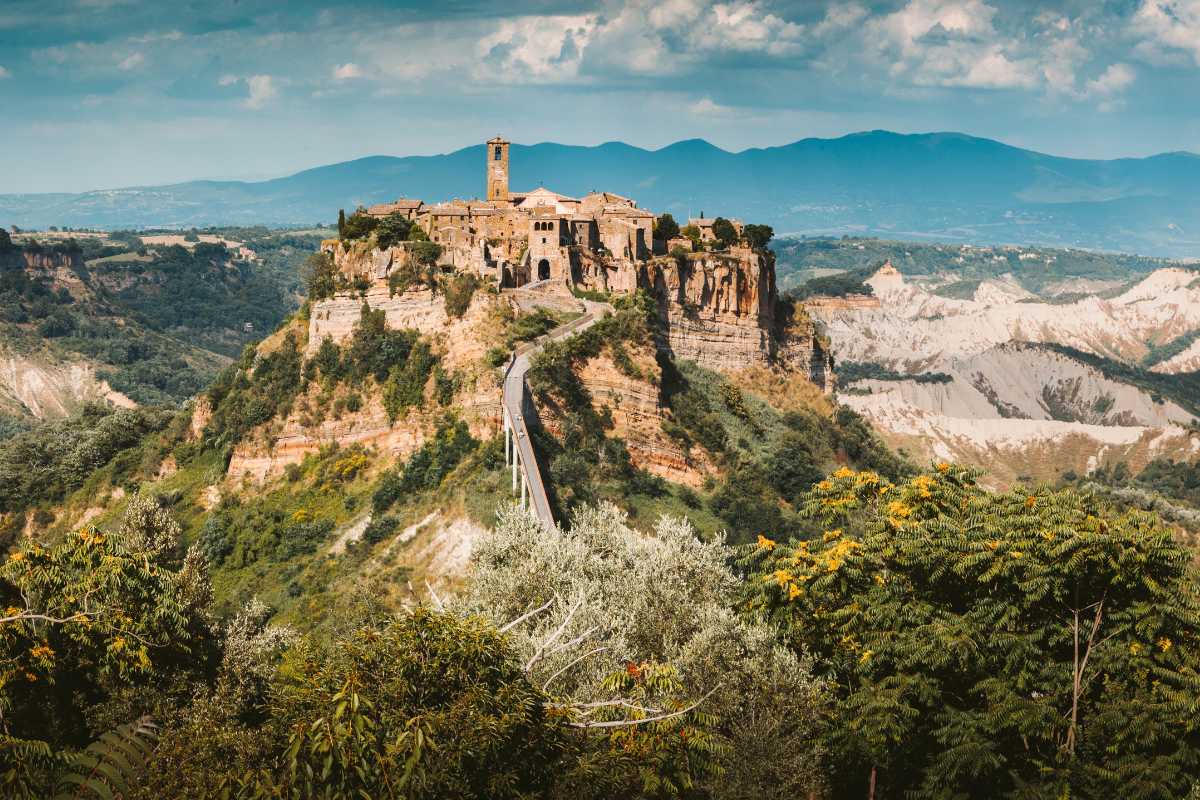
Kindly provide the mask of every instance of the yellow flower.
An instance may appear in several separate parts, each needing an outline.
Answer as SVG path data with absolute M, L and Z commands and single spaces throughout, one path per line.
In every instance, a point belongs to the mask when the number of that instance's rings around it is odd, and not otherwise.
M 911 509 L 899 500 L 890 502 L 887 508 L 889 516 L 901 518 L 907 518 L 911 513 Z
M 928 476 L 922 475 L 913 480 L 913 484 L 918 490 L 920 497 L 925 498 L 932 498 L 932 493 L 930 487 L 934 485 L 934 480 Z
M 886 584 L 886 578 L 881 574 L 878 573 L 874 575 L 874 580 L 877 585 L 882 586 Z
M 993 551 L 997 550 L 1000 544 L 998 540 L 990 540 L 985 544 L 989 549 Z
M 794 576 L 789 571 L 780 569 L 774 572 L 772 576 L 777 582 L 781 588 L 785 587 L 790 583 L 794 582 Z
M 1023 555 L 1023 551 L 1015 550 L 1010 551 L 1010 556 L 1015 559 L 1020 559 Z
M 948 471 L 951 467 L 950 463 L 944 462 L 940 462 L 936 465 L 936 469 L 940 472 L 944 473 Z
M 40 659 L 53 657 L 54 652 L 48 645 L 40 645 L 31 649 L 30 653 L 31 657 Z
M 842 529 L 836 529 L 831 531 L 825 532 L 823 535 L 823 542 L 829 542 L 838 538 L 842 535 Z
M 757 545 L 759 549 L 764 549 L 769 551 L 774 549 L 776 542 L 760 534 L 757 536 Z
M 1129 650 L 1132 655 L 1138 655 L 1142 650 L 1142 645 L 1136 642 L 1129 645 Z
M 1161 637 L 1157 643 L 1161 650 L 1164 652 L 1168 651 L 1173 645 L 1172 640 L 1166 637 Z
M 865 649 L 861 654 L 859 660 L 860 664 L 865 664 L 870 660 L 873 655 L 873 651 L 869 649 Z
M 1041 536 L 1047 541 L 1053 541 L 1055 538 L 1055 534 L 1051 531 L 1042 531 Z
M 844 465 L 837 470 L 833 473 L 833 477 L 838 478 L 844 478 L 853 476 L 855 472 Z
M 18 562 L 24 559 L 25 555 L 22 551 L 18 551 L 13 553 L 10 560 L 14 562 Z
M 816 488 L 821 491 L 827 491 L 832 487 L 828 480 L 822 480 L 816 484 Z
M 1026 498 L 1025 505 L 1028 508 L 1033 508 L 1037 501 L 1037 497 L 1031 495 Z
M 795 584 L 790 584 L 788 590 L 788 599 L 790 602 L 803 594 L 803 589 Z

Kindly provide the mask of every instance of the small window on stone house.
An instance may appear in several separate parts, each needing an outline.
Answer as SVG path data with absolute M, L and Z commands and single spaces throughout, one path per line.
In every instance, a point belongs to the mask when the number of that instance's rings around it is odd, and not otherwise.
M 502 149 L 499 145 L 494 148 L 494 160 L 498 161 L 502 159 Z

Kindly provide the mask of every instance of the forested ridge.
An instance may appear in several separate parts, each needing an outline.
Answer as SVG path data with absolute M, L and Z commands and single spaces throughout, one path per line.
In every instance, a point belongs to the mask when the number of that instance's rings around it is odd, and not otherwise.
M 46 237 L 26 233 L 15 239 L 6 232 L 0 232 L 0 350 L 34 364 L 85 363 L 95 366 L 97 377 L 137 403 L 178 403 L 202 390 L 225 362 L 275 328 L 299 303 L 300 266 L 317 245 L 320 235 L 260 229 L 226 229 L 219 235 L 240 238 L 255 256 L 243 257 L 220 241 L 179 244 L 146 244 L 141 234 L 154 241 L 148 232 Z M 27 427 L 34 422 L 26 408 L 0 408 L 0 428 Z

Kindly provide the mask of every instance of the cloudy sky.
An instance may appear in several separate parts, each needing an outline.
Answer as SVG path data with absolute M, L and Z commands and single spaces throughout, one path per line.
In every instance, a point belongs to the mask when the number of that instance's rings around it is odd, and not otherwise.
M 370 154 L 427 154 L 449 151 L 501 132 L 515 141 L 593 144 L 616 139 L 651 148 L 697 136 L 736 150 L 876 128 L 904 131 L 959 130 L 1065 156 L 1112 157 L 1200 149 L 1200 0 L 1085 0 L 1045 3 L 1004 0 L 918 0 L 827 2 L 808 0 L 578 0 L 574 2 L 440 0 L 435 3 L 235 0 L 0 0 L 0 192 L 73 191 L 204 178 L 263 178 Z

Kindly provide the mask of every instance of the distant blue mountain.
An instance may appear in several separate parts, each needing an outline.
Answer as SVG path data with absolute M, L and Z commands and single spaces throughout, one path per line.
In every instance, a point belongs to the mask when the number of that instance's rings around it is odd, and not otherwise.
M 833 139 L 805 139 L 788 145 L 730 153 L 696 138 L 651 151 L 615 141 L 589 148 L 548 143 L 511 147 L 512 188 L 546 187 L 574 196 L 599 188 L 634 197 L 644 207 L 683 218 L 691 214 L 724 215 L 770 224 L 781 234 L 875 234 L 888 237 L 989 243 L 1006 242 L 1121 250 L 1179 257 L 1200 257 L 1200 155 L 1171 152 L 1143 159 L 1089 160 L 1060 158 L 956 133 L 906 135 L 874 130 Z M 482 144 L 443 155 L 415 157 L 375 156 L 311 169 L 283 178 L 260 182 L 206 181 L 71 194 L 0 195 L 0 224 L 39 227 L 54 225 L 115 227 L 226 224 L 292 225 L 334 220 L 337 211 L 406 196 L 432 201 L 480 196 L 484 188 L 484 149 Z

